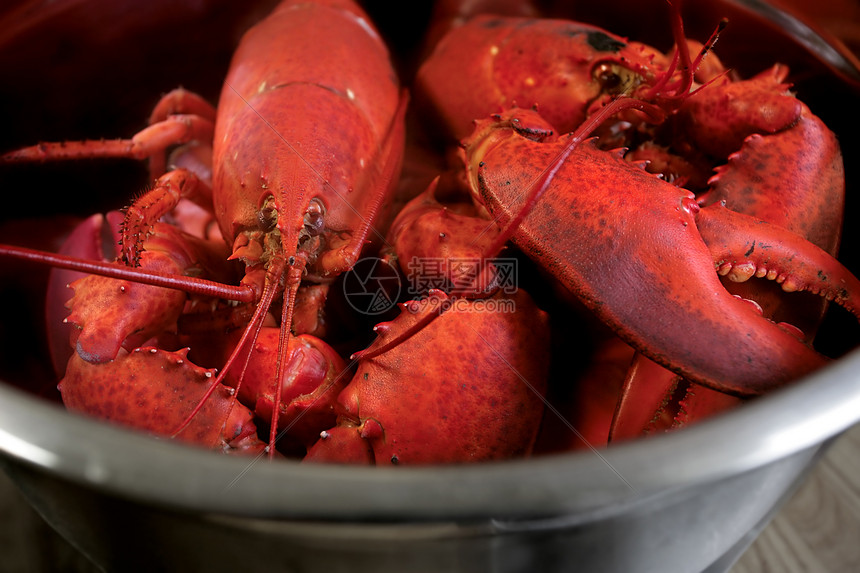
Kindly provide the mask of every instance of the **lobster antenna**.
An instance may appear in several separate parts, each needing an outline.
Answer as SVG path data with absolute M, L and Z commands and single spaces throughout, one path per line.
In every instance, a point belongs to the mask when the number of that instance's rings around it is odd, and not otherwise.
M 676 52 L 679 56 L 679 66 L 682 76 L 682 83 L 676 91 L 676 97 L 681 97 L 681 94 L 687 93 L 692 85 L 695 68 L 694 69 L 686 38 L 681 10 L 681 0 L 670 1 L 670 18 L 672 31 L 676 47 Z
M 713 48 L 717 41 L 720 35 L 727 26 L 729 22 L 727 18 L 723 18 L 718 24 L 706 43 L 704 44 L 692 65 L 694 70 L 698 69 L 704 59 Z
M 664 96 L 664 100 L 669 102 L 681 100 L 693 84 L 694 68 L 691 61 L 689 49 L 686 39 L 681 12 L 681 0 L 669 0 L 671 29 L 676 49 L 674 51 L 670 65 L 657 82 L 649 88 L 645 95 L 646 99 L 656 99 L 660 96 L 660 92 L 669 84 L 676 71 L 680 70 L 682 75 L 680 82 L 671 96 Z
M 275 446 L 278 436 L 278 420 L 280 409 L 283 381 L 290 361 L 286 359 L 297 292 L 300 285 L 301 275 L 305 265 L 305 261 L 298 258 L 293 259 L 294 264 L 290 266 L 288 272 L 291 276 L 286 280 L 290 288 L 285 290 L 283 297 L 288 298 L 287 303 L 283 305 L 279 337 L 276 367 L 276 389 L 270 431 L 268 453 L 269 460 L 274 458 Z M 292 282 L 290 278 L 295 278 Z
M 687 97 L 694 82 L 694 75 L 704 59 L 713 48 L 722 32 L 728 24 L 728 20 L 724 18 L 720 21 L 706 42 L 702 47 L 694 60 L 691 57 L 685 34 L 681 9 L 681 2 L 678 0 L 670 3 L 670 17 L 673 37 L 676 47 L 669 67 L 659 80 L 647 91 L 645 99 L 658 98 L 661 90 L 665 88 L 676 71 L 680 70 L 682 74 L 680 82 L 672 95 L 663 97 L 667 101 L 681 101 Z
M 248 303 L 255 302 L 257 297 L 253 288 L 246 285 L 227 285 L 213 281 L 187 276 L 180 276 L 156 271 L 130 267 L 119 263 L 96 261 L 5 244 L 0 244 L 0 255 L 50 266 L 155 286 L 174 289 L 188 293 Z
M 645 99 L 651 99 L 656 97 L 668 84 L 672 76 L 678 67 L 679 57 L 679 51 L 675 50 L 672 55 L 672 59 L 666 71 L 662 74 L 660 76 L 659 80 L 646 91 Z
M 223 380 L 251 336 L 255 339 L 262 325 L 266 315 L 273 301 L 285 263 L 283 256 L 277 256 L 272 259 L 267 270 L 265 282 L 261 299 L 246 329 L 213 383 L 192 411 L 170 436 L 175 437 L 185 429 L 199 412 L 216 388 L 220 387 Z M 238 387 L 233 390 L 238 393 Z M 239 384 L 243 381 L 240 376 Z

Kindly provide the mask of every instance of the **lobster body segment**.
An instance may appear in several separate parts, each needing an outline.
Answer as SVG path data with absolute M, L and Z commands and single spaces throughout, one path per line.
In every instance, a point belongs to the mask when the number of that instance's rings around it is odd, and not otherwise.
M 245 284 L 254 285 L 261 295 L 258 308 L 228 365 L 243 351 L 246 341 L 255 337 L 277 293 L 283 292 L 277 359 L 274 364 L 273 380 L 284 380 L 289 366 L 285 350 L 288 346 L 301 281 L 328 282 L 354 266 L 398 178 L 404 146 L 406 96 L 400 90 L 387 48 L 362 10 L 351 1 L 310 3 L 299 0 L 285 0 L 269 16 L 246 33 L 235 55 L 223 88 L 216 121 L 213 148 L 213 208 L 223 234 L 234 242 L 232 257 L 246 264 Z M 276 383 L 271 418 L 270 449 L 273 454 L 277 434 L 282 388 Z M 326 50 L 319 50 L 319 38 L 327 39 Z M 314 310 L 302 309 L 303 315 Z
M 236 53 L 219 101 L 214 142 L 214 210 L 224 235 L 231 238 L 247 230 L 268 230 L 275 220 L 286 256 L 292 255 L 301 241 L 315 244 L 318 250 L 329 250 L 350 240 L 366 225 L 396 177 L 403 142 L 401 91 L 391 67 L 386 47 L 362 12 L 350 2 L 314 3 L 287 1 L 245 35 Z M 332 262 L 324 256 L 316 269 L 321 276 L 333 276 L 345 270 L 342 264 L 326 267 Z M 321 51 L 319 38 L 339 39 Z M 326 246 L 314 238 L 328 232 Z M 305 217 L 312 202 L 318 202 L 307 221 Z M 318 252 L 309 254 L 311 267 Z
M 504 17 L 480 15 L 451 30 L 438 44 L 416 76 L 416 99 L 440 116 L 448 136 L 459 140 L 471 134 L 474 120 L 514 107 L 525 108 L 537 106 L 546 120 L 561 132 L 570 132 L 577 128 L 590 113 L 591 108 L 622 92 L 630 92 L 668 68 L 669 62 L 663 54 L 643 44 L 629 41 L 595 26 L 566 20 Z M 473 54 L 468 58 L 461 58 L 462 53 Z

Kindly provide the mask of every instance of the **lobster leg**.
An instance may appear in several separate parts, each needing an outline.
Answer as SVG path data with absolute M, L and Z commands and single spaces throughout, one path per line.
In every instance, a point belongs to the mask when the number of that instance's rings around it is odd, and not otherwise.
M 608 429 L 608 442 L 649 433 L 666 415 L 668 406 L 673 403 L 672 399 L 681 384 L 685 383 L 683 377 L 659 365 L 637 352 L 634 356 L 621 388 L 611 425 Z
M 215 126 L 211 120 L 193 115 L 175 115 L 142 130 L 132 138 L 115 140 L 54 142 L 42 143 L 6 153 L 0 157 L 0 162 L 7 163 L 41 161 L 68 160 L 96 158 L 120 158 L 145 159 L 164 152 L 169 146 L 196 140 L 211 141 Z
M 194 142 L 211 142 L 214 134 L 214 108 L 197 95 L 180 89 L 171 92 L 163 97 L 152 112 L 149 126 L 130 139 L 43 143 L 9 152 L 0 157 L 0 163 L 106 158 L 150 159 L 150 170 L 159 176 L 153 189 L 134 202 L 128 210 L 121 240 L 123 245 L 122 258 L 126 264 L 137 267 L 142 243 L 154 223 L 175 207 L 181 198 L 190 199 L 211 208 L 211 182 L 202 180 L 193 170 L 178 169 L 165 174 L 165 152 L 169 147 Z
M 122 227 L 121 254 L 122 261 L 131 266 L 137 266 L 142 248 L 142 243 L 155 223 L 162 217 L 174 209 L 182 198 L 196 198 L 201 196 L 211 199 L 211 188 L 190 170 L 176 169 L 163 175 L 156 181 L 153 189 L 144 194 L 128 207 Z
M 151 113 L 149 120 L 151 126 L 168 120 L 171 116 L 180 115 L 190 115 L 214 122 L 216 118 L 216 110 L 211 104 L 198 95 L 194 93 L 178 87 L 162 97 Z M 154 179 L 163 174 L 167 169 L 165 153 L 155 153 L 149 157 L 150 176 Z M 211 147 L 208 151 L 209 155 L 209 162 L 211 165 Z M 211 139 L 201 139 L 195 141 L 211 141 Z M 211 186 L 211 174 L 209 180 Z
M 153 125 L 168 120 L 169 117 L 177 115 L 190 115 L 214 122 L 216 118 L 216 108 L 196 93 L 178 87 L 164 95 L 152 110 L 148 124 Z
M 608 435 L 610 442 L 639 436 L 681 426 L 739 405 L 744 399 L 691 382 L 637 353 L 627 373 Z
M 211 141 L 214 130 L 215 110 L 207 101 L 192 92 L 180 88 L 170 92 L 161 98 L 151 113 L 149 126 L 130 139 L 77 141 L 54 143 L 42 143 L 10 152 L 0 156 L 0 162 L 20 162 L 66 160 L 92 158 L 117 158 L 150 159 L 150 170 L 154 178 L 166 172 L 165 151 L 168 147 L 192 141 Z

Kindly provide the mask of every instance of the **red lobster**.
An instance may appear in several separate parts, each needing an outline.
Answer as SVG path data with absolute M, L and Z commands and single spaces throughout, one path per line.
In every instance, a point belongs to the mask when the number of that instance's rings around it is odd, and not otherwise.
M 717 274 L 742 282 L 754 276 L 776 280 L 784 291 L 808 291 L 836 301 L 855 313 L 858 281 L 826 251 L 835 252 L 843 210 L 844 178 L 840 153 L 833 134 L 787 90 L 785 67 L 778 66 L 747 82 L 730 82 L 719 65 L 701 66 L 716 38 L 716 33 L 694 59 L 690 53 L 701 46 L 684 38 L 678 5 L 673 3 L 673 28 L 677 49 L 670 56 L 589 25 L 559 20 L 478 16 L 450 31 L 417 73 L 418 101 L 447 127 L 449 138 L 463 138 L 475 119 L 478 125 L 464 143 L 466 164 L 475 198 L 503 225 L 519 225 L 512 241 L 569 289 L 620 336 L 646 356 L 694 382 L 737 396 L 758 395 L 828 362 L 812 350 L 791 325 L 776 325 L 753 306 L 730 295 Z M 699 199 L 678 185 L 707 180 L 700 165 L 717 166 L 734 150 L 739 150 L 710 182 L 711 189 Z M 783 315 L 775 320 L 798 320 L 810 334 L 821 315 L 820 304 L 802 314 Z M 649 159 L 662 180 L 623 158 L 623 151 L 607 152 L 597 147 L 633 147 L 630 158 Z M 650 388 L 658 405 L 666 391 Z M 767 298 L 767 316 L 780 316 Z M 646 423 L 655 411 L 642 408 Z M 602 136 L 596 140 L 582 140 L 591 133 Z M 476 54 L 464 62 L 460 53 Z
M 402 155 L 406 99 L 390 63 L 388 51 L 364 12 L 350 1 L 299 2 L 287 0 L 245 34 L 233 58 L 216 113 L 204 100 L 180 89 L 168 95 L 155 107 L 150 126 L 130 140 L 44 144 L 5 154 L 3 162 L 92 157 L 149 158 L 156 185 L 127 209 L 121 236 L 123 266 L 87 264 L 4 246 L 3 253 L 118 277 L 122 283 L 96 275 L 75 283 L 71 319 L 80 329 L 76 354 L 62 384 L 64 398 L 72 393 L 73 380 L 85 385 L 72 406 L 125 424 L 140 425 L 147 412 L 134 411 L 134 400 L 141 390 L 115 378 L 125 372 L 136 380 L 148 377 L 153 407 L 177 410 L 168 421 L 144 427 L 164 435 L 191 435 L 190 426 L 214 427 L 228 445 L 251 432 L 244 427 L 224 427 L 225 410 L 209 413 L 210 400 L 226 391 L 220 383 L 228 373 L 241 378 L 250 348 L 261 343 L 260 333 L 271 309 L 280 313 L 278 343 L 267 350 L 275 356 L 270 380 L 276 405 L 285 402 L 280 381 L 300 376 L 289 372 L 296 368 L 324 369 L 322 377 L 331 387 L 332 373 L 343 367 L 331 360 L 296 360 L 290 330 L 301 281 L 329 282 L 356 263 L 398 174 Z M 160 286 L 254 304 L 243 333 L 217 379 L 189 364 L 184 354 L 140 347 L 141 339 L 160 339 L 186 317 L 186 295 Z M 176 235 L 158 256 L 152 242 L 160 218 L 168 214 L 186 197 L 210 208 L 232 252 L 228 257 L 245 264 L 240 286 L 220 285 L 188 276 L 201 273 L 200 256 L 180 257 L 190 239 Z M 211 182 L 203 162 L 165 172 L 164 150 L 185 144 L 211 146 Z M 204 376 L 214 380 L 205 392 L 173 399 L 166 389 Z M 115 300 L 131 300 L 132 310 L 116 321 Z M 114 391 L 126 394 L 108 397 L 92 387 L 104 378 Z M 270 446 L 274 446 L 280 409 L 272 408 Z M 176 163 L 186 163 L 195 150 L 182 146 L 175 154 Z M 159 387 L 159 376 L 172 367 L 171 381 Z M 105 400 L 127 404 L 109 411 L 102 407 Z M 319 50 L 319 38 L 326 38 L 327 49 Z M 243 312 L 227 310 L 234 320 Z
M 99 265 L 98 271 L 128 278 L 121 283 L 97 275 L 75 282 L 71 305 L 76 349 L 60 387 L 69 408 L 224 450 L 260 450 L 248 409 L 233 404 L 232 386 L 240 401 L 271 422 L 270 454 L 278 431 L 287 429 L 293 440 L 279 450 L 300 454 L 322 436 L 320 444 L 311 448 L 309 460 L 415 463 L 480 460 L 527 454 L 534 443 L 543 410 L 541 394 L 546 382 L 546 317 L 523 292 L 512 298 L 519 312 L 496 313 L 483 308 L 487 303 L 468 303 L 394 351 L 360 360 L 358 372 L 345 390 L 345 366 L 324 342 L 308 335 L 290 336 L 289 330 L 319 332 L 315 303 L 327 283 L 354 263 L 398 171 L 405 97 L 398 101 L 391 69 L 383 65 L 383 52 L 357 8 L 342 12 L 317 5 L 284 3 L 272 16 L 248 33 L 236 54 L 216 113 L 197 97 L 181 90 L 168 95 L 153 111 L 150 128 L 130 142 L 44 145 L 6 155 L 7 160 L 27 159 L 45 152 L 51 157 L 111 155 L 148 157 L 154 175 L 164 171 L 163 146 L 187 142 L 172 153 L 171 164 L 181 166 L 158 178 L 154 189 L 129 208 L 121 232 L 122 260 L 144 267 L 145 274 Z M 230 270 L 211 242 L 189 254 L 190 246 L 205 243 L 156 220 L 167 215 L 191 231 L 191 226 L 176 211 L 187 197 L 206 203 L 211 162 L 212 199 L 221 235 L 233 239 L 229 259 L 244 262 L 243 290 L 203 283 L 188 302 L 184 293 L 133 281 L 144 280 L 191 290 L 183 275 L 193 274 L 224 281 Z M 401 334 L 446 300 L 440 295 L 425 303 L 413 302 L 402 316 L 376 330 Z M 248 319 L 246 308 L 217 305 L 206 294 L 243 299 L 249 294 L 256 305 L 247 327 L 226 337 L 222 332 Z M 283 288 L 280 331 L 263 326 L 266 315 Z M 426 368 L 456 338 L 461 358 Z M 318 36 L 338 38 L 329 52 L 309 54 Z M 202 363 L 226 364 L 218 376 L 191 363 L 190 356 Z M 283 54 L 289 54 L 293 76 L 280 76 Z M 214 150 L 210 161 L 205 152 L 214 117 Z M 63 258 L 33 257 L 78 267 Z M 336 69 L 339 78 L 315 76 Z M 259 151 L 287 147 L 269 157 Z M 320 69 L 295 64 L 316 60 Z M 153 279 L 158 270 L 167 275 L 163 283 Z M 534 381 L 532 388 L 522 384 L 520 375 Z M 206 225 L 193 224 L 195 235 Z M 273 49 L 274 36 L 284 45 Z

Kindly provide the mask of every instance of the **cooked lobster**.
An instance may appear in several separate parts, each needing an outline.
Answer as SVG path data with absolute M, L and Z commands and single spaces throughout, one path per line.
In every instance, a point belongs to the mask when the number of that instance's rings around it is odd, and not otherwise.
M 328 282 L 354 264 L 370 235 L 387 196 L 396 181 L 402 153 L 406 99 L 392 67 L 387 48 L 362 10 L 350 1 L 312 2 L 285 1 L 245 34 L 233 58 L 217 109 L 193 94 L 178 89 L 164 97 L 152 114 L 151 125 L 129 140 L 43 144 L 3 155 L 3 162 L 102 157 L 149 158 L 155 185 L 127 209 L 121 232 L 121 259 L 125 266 L 103 265 L 101 273 L 113 272 L 207 296 L 231 297 L 255 306 L 245 319 L 244 332 L 205 397 L 172 405 L 172 398 L 160 392 L 164 407 L 184 408 L 183 422 L 158 428 L 160 434 L 171 435 L 184 432 L 233 368 L 241 369 L 271 309 L 280 315 L 280 332 L 271 380 L 285 380 L 293 364 L 288 353 L 295 302 L 302 281 Z M 128 299 L 128 288 L 112 279 L 94 275 L 76 283 L 70 320 L 82 331 L 76 340 L 77 358 L 88 366 L 113 363 L 122 345 L 137 348 L 142 339 L 178 331 L 177 322 L 185 310 L 186 296 L 180 291 L 139 285 L 134 314 L 126 314 L 118 327 L 113 300 Z M 197 256 L 181 260 L 174 256 L 188 240 L 186 236 L 174 242 L 167 258 L 169 268 L 150 263 L 152 234 L 160 219 L 188 198 L 210 209 L 230 250 L 229 259 L 243 262 L 241 284 L 220 293 L 191 285 L 190 273 L 220 279 L 204 271 Z M 91 392 L 90 405 L 76 401 L 74 407 L 134 425 L 138 415 L 103 414 L 99 392 Z M 195 161 L 188 159 L 198 145 L 211 148 L 211 160 Z M 274 446 L 280 408 L 272 408 L 270 444 Z M 189 165 L 164 172 L 166 150 L 173 150 L 173 163 Z M 317 49 L 318 37 L 332 38 L 329 50 Z M 162 365 L 153 361 L 149 370 L 155 382 Z M 275 404 L 282 402 L 281 385 L 275 383 Z M 214 314 L 212 328 L 225 327 Z M 107 300 L 101 292 L 124 293 Z M 170 313 L 161 312 L 168 298 Z M 151 278 L 160 270 L 162 280 Z M 207 417 L 207 424 L 222 424 Z
M 417 114 L 441 119 L 443 141 L 463 141 L 453 168 L 402 208 L 386 234 L 395 186 L 409 186 L 410 175 L 400 179 L 407 100 L 381 39 L 365 13 L 351 2 L 284 2 L 243 37 L 215 107 L 185 89 L 171 92 L 155 107 L 148 127 L 127 141 L 46 143 L 5 154 L 2 163 L 116 156 L 147 160 L 154 185 L 127 209 L 120 227 L 108 229 L 121 243 L 116 262 L 93 262 L 2 246 L 1 253 L 95 274 L 72 283 L 72 347 L 55 354 L 68 363 L 60 387 L 68 408 L 225 451 L 280 452 L 310 460 L 393 464 L 475 461 L 527 455 L 533 450 L 547 402 L 551 318 L 543 311 L 547 293 L 506 292 L 498 265 L 500 253 L 530 257 L 557 288 L 572 293 L 671 382 L 657 388 L 641 367 L 629 374 L 613 436 L 645 430 L 679 377 L 730 398 L 759 395 L 828 363 L 809 346 L 825 306 L 817 299 L 797 307 L 782 291 L 808 290 L 855 311 L 858 281 L 832 257 L 838 245 L 844 201 L 842 159 L 834 135 L 789 90 L 786 67 L 779 65 L 745 81 L 726 71 L 712 52 L 719 30 L 703 44 L 686 39 L 678 10 L 672 11 L 676 49 L 665 53 L 586 24 L 526 17 L 483 16 L 455 22 L 418 72 L 413 92 Z M 408 274 L 429 260 L 439 262 L 436 288 L 414 292 L 398 316 L 377 326 L 378 340 L 346 361 L 329 344 L 338 325 L 326 317 L 327 298 L 363 254 L 379 256 Z M 751 277 L 773 278 L 779 289 L 746 288 Z M 628 409 L 643 394 L 659 404 Z M 102 233 L 93 219 L 83 241 Z

